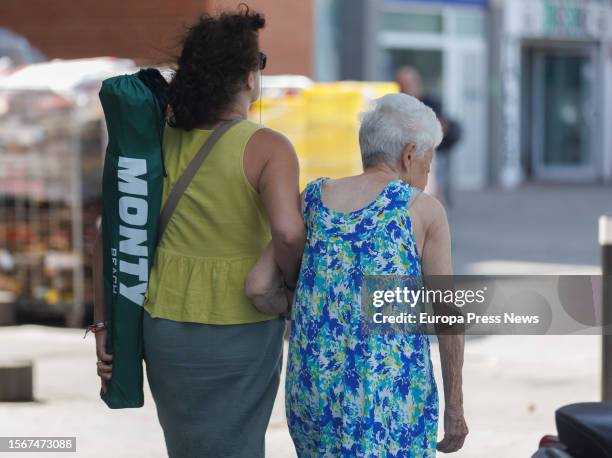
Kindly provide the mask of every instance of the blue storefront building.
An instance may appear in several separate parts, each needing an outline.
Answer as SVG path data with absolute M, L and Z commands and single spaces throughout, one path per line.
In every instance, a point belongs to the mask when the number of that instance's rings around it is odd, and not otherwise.
M 452 153 L 452 181 L 458 189 L 478 189 L 486 185 L 488 178 L 487 140 L 488 136 L 487 101 L 487 57 L 488 9 L 486 0 L 317 0 L 317 32 L 315 40 L 315 78 L 322 80 L 348 79 L 392 81 L 398 68 L 408 65 L 417 69 L 422 76 L 426 92 L 440 100 L 446 116 L 460 120 L 463 130 L 463 138 Z

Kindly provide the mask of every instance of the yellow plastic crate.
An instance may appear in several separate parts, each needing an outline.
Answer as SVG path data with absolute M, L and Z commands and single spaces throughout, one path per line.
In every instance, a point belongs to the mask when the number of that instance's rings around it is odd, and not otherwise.
M 301 173 L 300 185 L 303 189 L 308 182 L 322 176 L 337 178 L 361 173 L 362 168 L 358 142 L 359 114 L 369 108 L 371 101 L 388 93 L 398 92 L 398 86 L 394 83 L 342 81 L 329 83 L 316 83 L 311 87 L 300 92 L 275 98 L 263 98 L 260 102 L 253 105 L 250 118 L 258 122 L 261 103 L 261 123 L 286 135 L 294 145 L 300 161 Z

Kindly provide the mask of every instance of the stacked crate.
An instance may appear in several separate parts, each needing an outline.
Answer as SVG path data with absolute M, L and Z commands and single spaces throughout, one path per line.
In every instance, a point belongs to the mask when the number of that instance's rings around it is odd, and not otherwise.
M 300 91 L 291 90 L 286 94 L 276 92 L 273 97 L 263 97 L 261 104 L 261 122 L 268 127 L 279 131 L 287 136 L 295 146 L 300 161 L 302 189 L 310 181 L 322 176 L 336 178 L 360 173 L 362 169 L 358 140 L 359 118 L 360 113 L 366 110 L 373 100 L 387 93 L 397 92 L 397 85 L 393 83 L 343 81 L 331 83 L 315 83 Z M 252 119 L 259 121 L 259 104 L 256 104 L 251 114 Z
M 0 94 L 0 232 L 0 291 L 4 291 L 4 297 L 11 297 L 20 309 L 26 312 L 63 315 L 69 324 L 79 325 L 84 313 L 84 304 L 92 302 L 91 294 L 90 247 L 95 235 L 95 223 L 100 207 L 100 180 L 102 157 L 102 135 L 101 114 L 95 108 L 79 107 L 73 100 L 50 91 L 38 90 L 4 91 Z

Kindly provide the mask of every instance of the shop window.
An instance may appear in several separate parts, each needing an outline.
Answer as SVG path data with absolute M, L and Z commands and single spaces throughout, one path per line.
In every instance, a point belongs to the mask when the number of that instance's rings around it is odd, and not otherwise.
M 433 33 L 440 34 L 443 30 L 443 18 L 441 14 L 437 13 L 405 12 L 388 11 L 383 13 L 382 18 L 382 29 L 389 31 L 403 31 L 410 32 Z
M 485 33 L 485 23 L 483 14 L 479 13 L 456 13 L 454 16 L 454 32 L 458 35 L 470 36 L 483 37 Z

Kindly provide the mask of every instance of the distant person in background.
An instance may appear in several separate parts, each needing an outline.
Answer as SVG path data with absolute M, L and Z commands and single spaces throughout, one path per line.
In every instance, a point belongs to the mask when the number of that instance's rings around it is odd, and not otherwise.
M 401 92 L 415 97 L 431 108 L 436 114 L 442 126 L 444 136 L 442 142 L 436 151 L 435 166 L 435 173 L 437 188 L 436 193 L 439 199 L 448 207 L 452 206 L 451 193 L 451 168 L 450 155 L 454 146 L 461 140 L 462 133 L 460 124 L 444 115 L 442 104 L 439 98 L 433 95 L 425 94 L 420 73 L 414 67 L 406 66 L 398 69 L 396 73 L 396 81 L 399 85 Z

